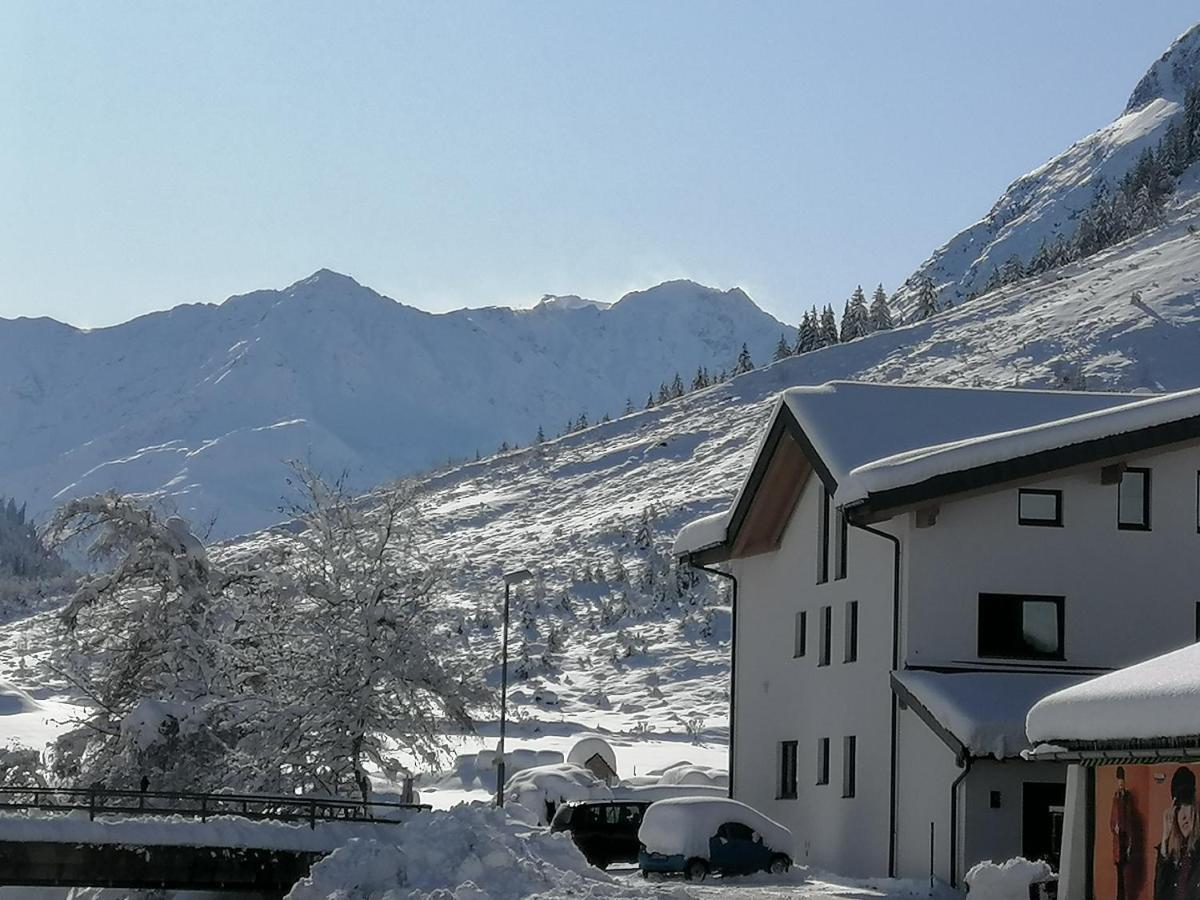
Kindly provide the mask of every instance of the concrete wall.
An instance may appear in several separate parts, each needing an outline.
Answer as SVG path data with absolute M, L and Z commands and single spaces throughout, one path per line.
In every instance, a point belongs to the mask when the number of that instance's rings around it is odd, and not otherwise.
M 1021 855 L 1023 830 L 1023 785 L 1027 783 L 1065 783 L 1067 766 L 1059 763 L 1039 762 L 1033 763 L 1017 759 L 1001 761 L 990 759 L 976 759 L 962 786 L 959 815 L 962 822 L 962 853 L 959 858 L 957 877 L 961 878 L 971 866 L 981 861 L 990 860 L 998 862 Z M 991 791 L 1000 792 L 1001 807 L 995 809 L 990 806 Z
M 954 754 L 911 709 L 901 709 L 898 718 L 898 776 L 897 875 L 904 878 L 923 878 L 929 876 L 930 826 L 932 822 L 934 833 L 934 875 L 943 881 L 950 881 L 950 786 L 961 770 L 956 763 Z
M 1200 536 L 1197 532 L 1197 472 L 1200 468 L 1200 447 L 1128 458 L 1128 465 L 1151 467 L 1151 530 L 1147 532 L 1117 529 L 1117 485 L 1100 485 L 1100 464 L 1022 486 L 1063 490 L 1063 528 L 1019 526 L 1016 485 L 941 505 L 935 526 L 909 529 L 906 538 L 906 621 L 903 659 L 910 665 L 997 663 L 977 656 L 977 594 L 983 592 L 1065 595 L 1065 666 L 1120 667 L 1192 642 L 1195 635 L 1196 582 L 1200 577 Z
M 778 551 L 735 562 L 734 570 L 739 579 L 734 794 L 792 829 L 796 840 L 795 860 L 847 874 L 879 874 L 887 872 L 890 763 L 890 691 L 892 579 L 892 544 L 854 528 L 849 529 L 848 578 L 833 581 L 833 539 L 830 544 L 830 582 L 816 584 L 821 483 L 813 477 L 804 490 Z M 798 798 L 777 799 L 779 741 L 798 741 Z M 857 737 L 857 788 L 855 798 L 842 798 L 843 738 L 849 734 Z M 846 603 L 859 602 L 858 660 L 843 663 Z M 820 607 L 832 607 L 831 662 L 819 667 Z M 808 612 L 807 655 L 793 659 L 794 614 L 802 609 Z M 831 739 L 829 784 L 815 785 L 817 744 L 820 737 Z

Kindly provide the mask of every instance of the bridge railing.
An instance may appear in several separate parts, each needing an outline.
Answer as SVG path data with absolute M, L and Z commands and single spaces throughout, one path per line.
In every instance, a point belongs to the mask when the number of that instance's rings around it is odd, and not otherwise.
M 314 830 L 318 822 L 364 822 L 397 823 L 403 821 L 405 812 L 431 810 L 430 805 L 295 795 L 145 791 L 99 788 L 71 788 L 28 786 L 0 786 L 0 810 L 64 812 L 87 811 L 92 821 L 97 815 L 152 816 L 182 816 L 206 821 L 209 817 L 232 816 L 261 821 L 307 822 Z

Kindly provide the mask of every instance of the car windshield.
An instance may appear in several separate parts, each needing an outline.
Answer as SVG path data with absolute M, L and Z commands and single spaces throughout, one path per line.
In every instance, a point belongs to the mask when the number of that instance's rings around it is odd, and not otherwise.
M 561 826 L 566 826 L 570 824 L 572 813 L 572 807 L 567 805 L 562 805 L 557 810 L 552 821 L 552 825 Z

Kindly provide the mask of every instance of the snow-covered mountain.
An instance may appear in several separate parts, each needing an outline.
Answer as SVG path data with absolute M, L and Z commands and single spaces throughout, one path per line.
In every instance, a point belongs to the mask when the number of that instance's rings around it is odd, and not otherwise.
M 531 309 L 481 308 L 435 315 L 389 300 L 343 275 L 324 270 L 285 289 L 259 291 L 213 304 L 185 305 L 110 328 L 84 331 L 47 319 L 0 320 L 0 494 L 19 497 L 38 515 L 68 496 L 107 488 L 166 494 L 181 513 L 203 524 L 215 518 L 215 534 L 234 534 L 274 522 L 285 487 L 281 459 L 306 459 L 327 472 L 348 471 L 352 483 L 365 488 L 400 475 L 492 451 L 502 442 L 527 444 L 541 427 L 552 436 L 585 413 L 591 422 L 644 404 L 648 393 L 679 371 L 687 381 L 698 367 L 731 368 L 744 341 L 759 362 L 769 357 L 781 332 L 794 331 L 761 310 L 740 289 L 721 291 L 685 281 L 669 282 L 607 304 L 571 297 L 548 297 Z
M 1136 85 L 1122 114 L 1112 123 L 1087 136 L 1041 166 L 1014 181 L 983 218 L 954 236 L 927 259 L 897 292 L 900 309 L 910 312 L 919 278 L 926 275 L 939 288 L 941 303 L 957 304 L 973 292 L 981 292 L 993 270 L 998 269 L 1014 254 L 1027 264 L 1043 242 L 1052 243 L 1060 234 L 1069 240 L 1075 232 L 1079 215 L 1092 201 L 1101 183 L 1112 189 L 1133 166 L 1142 150 L 1157 143 L 1174 117 L 1182 110 L 1187 89 L 1200 83 L 1200 23 L 1178 38 Z

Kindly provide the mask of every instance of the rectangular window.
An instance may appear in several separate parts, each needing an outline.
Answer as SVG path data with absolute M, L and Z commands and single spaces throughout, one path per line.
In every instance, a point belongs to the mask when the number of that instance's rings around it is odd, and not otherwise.
M 1195 603 L 1195 638 L 1197 643 L 1200 643 L 1200 602 Z
M 1197 497 L 1196 508 L 1197 532 L 1200 533 L 1200 471 L 1197 472 Z
M 1018 493 L 1018 521 L 1020 525 L 1062 527 L 1062 491 L 1055 490 L 1020 489 Z
M 830 665 L 831 643 L 831 617 L 832 606 L 823 606 L 820 611 L 820 637 L 818 666 L 826 666 Z
M 851 601 L 846 604 L 844 642 L 844 662 L 848 663 L 856 661 L 857 657 L 858 617 L 858 601 Z
M 793 799 L 797 797 L 797 757 L 798 743 L 794 741 L 780 741 L 778 798 L 783 799 Z
M 794 658 L 804 657 L 806 651 L 806 623 L 806 611 L 800 611 L 795 614 L 794 625 Z
M 856 736 L 845 736 L 844 741 L 842 797 L 847 798 L 854 798 L 856 791 Z
M 1118 488 L 1118 528 L 1125 530 L 1150 530 L 1151 496 L 1151 473 L 1149 468 L 1126 468 Z
M 1064 598 L 1060 596 L 1016 595 L 980 593 L 978 603 L 978 655 L 982 657 L 995 657 L 1019 659 L 1063 659 Z
M 829 579 L 830 511 L 831 499 L 827 488 L 822 485 L 820 503 L 818 527 L 818 572 L 817 583 L 826 583 Z
M 842 510 L 837 510 L 836 515 L 836 529 L 837 535 L 835 557 L 835 579 L 839 580 L 847 577 L 848 526 L 848 521 Z
M 817 770 L 816 785 L 826 785 L 829 781 L 830 755 L 830 738 L 819 738 L 817 744 Z

